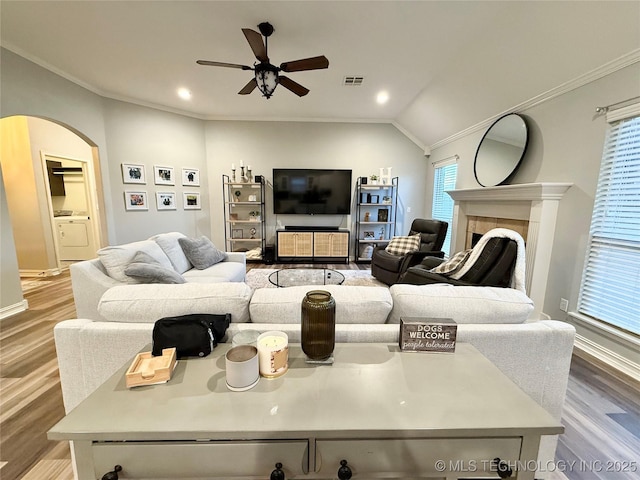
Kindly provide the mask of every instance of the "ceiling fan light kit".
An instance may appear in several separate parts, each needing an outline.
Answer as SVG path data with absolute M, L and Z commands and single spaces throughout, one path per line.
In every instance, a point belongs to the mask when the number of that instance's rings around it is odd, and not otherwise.
M 260 32 L 245 28 L 241 29 L 257 60 L 253 68 L 245 65 L 203 60 L 197 60 L 196 64 L 207 66 L 215 66 L 254 71 L 254 76 L 238 93 L 242 95 L 248 95 L 257 87 L 264 97 L 268 99 L 272 96 L 278 84 L 301 97 L 309 93 L 308 89 L 287 77 L 280 75 L 281 71 L 286 73 L 329 68 L 329 60 L 324 56 L 313 57 L 282 63 L 279 68 L 270 63 L 268 55 L 268 38 L 275 30 L 269 22 L 263 22 L 258 25 Z M 264 43 L 262 38 L 264 35 Z
M 272 65 L 268 64 L 258 64 L 255 68 L 255 78 L 258 88 L 265 98 L 270 98 L 279 82 L 278 81 L 278 69 Z

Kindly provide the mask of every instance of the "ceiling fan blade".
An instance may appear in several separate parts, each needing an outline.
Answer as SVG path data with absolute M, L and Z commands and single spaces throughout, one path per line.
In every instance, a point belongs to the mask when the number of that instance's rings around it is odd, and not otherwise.
M 257 86 L 257 82 L 256 82 L 255 78 L 252 78 L 238 93 L 241 95 L 246 95 L 251 93 Z
M 279 76 L 279 84 L 286 88 L 300 97 L 304 96 L 309 93 L 308 89 L 287 77 L 285 76 Z
M 256 58 L 262 62 L 268 62 L 267 52 L 261 34 L 251 29 L 243 28 L 242 30 Z
M 245 65 L 236 64 L 220 62 L 211 61 L 203 60 L 197 60 L 196 63 L 200 65 L 209 66 L 216 66 L 223 67 L 236 68 L 244 70 L 253 70 L 253 68 Z
M 329 64 L 328 59 L 324 56 L 319 56 L 287 62 L 281 63 L 280 69 L 285 72 L 290 72 L 310 70 L 321 69 L 328 68 Z

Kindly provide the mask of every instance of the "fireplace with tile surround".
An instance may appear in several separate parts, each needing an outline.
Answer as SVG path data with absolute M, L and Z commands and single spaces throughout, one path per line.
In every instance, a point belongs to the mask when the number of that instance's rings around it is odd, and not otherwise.
M 541 318 L 543 308 L 559 203 L 565 193 L 572 185 L 571 183 L 530 183 L 492 187 L 454 190 L 448 192 L 454 201 L 454 212 L 452 224 L 452 253 L 471 248 L 473 233 L 481 235 L 494 228 L 508 228 L 516 231 L 522 235 L 526 243 L 526 288 L 528 296 L 534 301 L 535 308 L 530 318 Z

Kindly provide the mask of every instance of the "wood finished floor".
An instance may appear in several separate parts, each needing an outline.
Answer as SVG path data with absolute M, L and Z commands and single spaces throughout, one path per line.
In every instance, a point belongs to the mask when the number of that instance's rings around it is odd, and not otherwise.
M 65 272 L 59 276 L 42 279 L 41 286 L 31 284 L 25 296 L 29 304 L 29 310 L 4 320 L 0 324 L 0 479 L 5 480 L 23 479 L 30 480 L 65 480 L 73 478 L 68 442 L 47 441 L 46 433 L 64 414 L 52 330 L 58 321 L 75 317 L 69 273 Z M 560 437 L 556 458 L 561 466 L 547 478 L 551 480 L 623 480 L 640 478 L 640 385 L 627 379 L 614 376 L 590 362 L 574 355 L 563 417 L 566 432 Z M 368 269 L 368 264 L 319 264 L 313 266 L 340 269 Z M 275 265 L 248 264 L 247 270 L 254 268 L 296 268 L 304 265 Z

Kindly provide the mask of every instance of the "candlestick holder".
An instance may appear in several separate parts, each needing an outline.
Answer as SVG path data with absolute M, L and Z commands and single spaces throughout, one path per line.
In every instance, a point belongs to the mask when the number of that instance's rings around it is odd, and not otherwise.
M 231 177 L 232 182 L 235 182 L 236 180 L 236 170 L 234 167 L 232 170 L 232 179 Z
M 247 173 L 246 180 L 247 182 L 251 182 L 252 174 L 252 170 L 248 168 L 247 169 Z
M 240 174 L 241 181 L 244 182 L 246 181 L 245 172 L 245 168 L 244 166 L 240 166 L 241 171 Z

